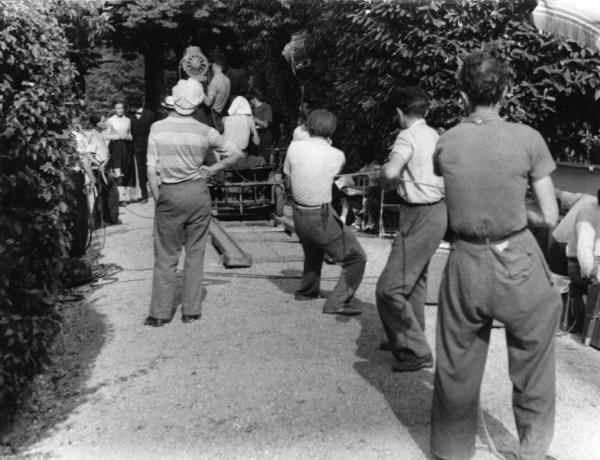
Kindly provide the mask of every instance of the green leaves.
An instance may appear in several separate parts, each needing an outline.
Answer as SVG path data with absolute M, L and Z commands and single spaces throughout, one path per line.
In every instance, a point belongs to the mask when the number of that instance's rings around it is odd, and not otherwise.
M 69 45 L 52 10 L 63 0 L 33 0 L 26 2 L 4 2 L 0 14 L 0 48 L 2 55 L 0 62 L 0 341 L 0 380 L 4 389 L 17 397 L 32 377 L 39 371 L 47 360 L 47 349 L 58 327 L 55 303 L 59 292 L 62 260 L 68 253 L 70 237 L 67 232 L 68 195 L 64 193 L 66 171 L 75 155 L 72 145 L 61 134 L 76 116 L 77 99 L 73 84 L 76 73 L 68 55 Z

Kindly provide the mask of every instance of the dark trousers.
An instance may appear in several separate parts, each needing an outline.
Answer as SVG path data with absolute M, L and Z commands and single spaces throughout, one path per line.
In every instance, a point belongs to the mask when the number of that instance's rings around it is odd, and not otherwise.
M 437 356 L 431 424 L 431 446 L 433 454 L 442 459 L 468 459 L 474 454 L 480 387 L 486 360 L 493 318 L 505 324 L 508 351 L 509 373 L 513 386 L 513 410 L 520 442 L 519 460 L 543 460 L 553 436 L 555 409 L 555 337 L 561 309 L 561 300 L 558 290 L 552 286 L 551 276 L 538 244 L 528 230 L 499 243 L 475 245 L 458 239 L 454 244 L 445 271 L 441 286 L 436 338 Z
M 378 310 L 392 351 L 399 358 L 398 352 L 410 349 L 418 358 L 432 353 L 424 334 L 425 324 L 424 308 L 427 294 L 427 273 L 429 261 L 436 251 L 445 233 L 447 224 L 447 210 L 443 200 L 435 204 L 416 206 L 400 205 L 399 226 L 387 263 L 377 282 L 376 299 Z
M 173 313 L 175 293 L 176 271 L 183 243 L 185 246 L 185 256 L 183 281 L 182 314 L 196 315 L 201 313 L 201 297 L 204 257 L 210 222 L 210 200 L 208 188 L 204 180 L 193 180 L 177 184 L 162 184 L 155 210 L 154 243 L 155 258 L 153 278 L 152 295 L 149 316 L 162 319 L 171 319 Z
M 293 214 L 295 228 L 304 252 L 304 266 L 302 282 L 297 294 L 309 297 L 317 297 L 320 291 L 321 271 L 323 263 L 324 254 L 329 255 L 342 269 L 339 279 L 333 291 L 325 303 L 324 310 L 335 310 L 348 304 L 353 297 L 361 282 L 364 274 L 366 263 L 366 254 L 352 231 L 342 223 L 339 217 L 330 204 L 325 204 L 321 207 L 313 208 L 301 207 L 294 205 Z
M 144 148 L 144 150 L 135 150 L 134 154 L 136 162 L 137 171 L 137 175 L 141 192 L 141 197 L 144 201 L 148 199 L 147 176 L 147 152 Z

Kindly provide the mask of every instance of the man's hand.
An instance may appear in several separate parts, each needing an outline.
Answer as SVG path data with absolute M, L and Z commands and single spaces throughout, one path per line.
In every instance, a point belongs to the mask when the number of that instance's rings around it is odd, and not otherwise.
M 205 166 L 205 165 L 201 166 L 198 170 L 200 177 L 206 178 L 210 178 L 211 177 L 216 173 L 218 172 L 218 168 L 214 167 L 218 164 L 214 164 L 216 165 L 209 166 Z

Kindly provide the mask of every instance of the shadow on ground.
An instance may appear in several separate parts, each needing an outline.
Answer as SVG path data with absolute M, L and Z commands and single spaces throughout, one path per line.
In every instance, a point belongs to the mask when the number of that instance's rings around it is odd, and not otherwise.
M 416 372 L 396 373 L 391 370 L 391 366 L 393 359 L 391 353 L 379 350 L 379 346 L 384 337 L 376 306 L 368 303 L 363 303 L 363 312 L 360 318 L 361 332 L 357 342 L 356 356 L 361 359 L 354 364 L 355 371 L 368 383 L 382 394 L 398 420 L 408 432 L 416 445 L 423 454 L 423 458 L 433 459 L 429 449 L 430 433 L 430 418 L 434 376 L 433 370 L 423 370 Z M 483 416 L 493 442 L 498 450 L 513 450 L 518 442 L 501 422 L 484 410 Z M 487 445 L 485 433 L 480 425 L 478 436 L 480 440 L 477 447 L 485 449 Z
M 95 309 L 95 305 L 102 298 L 97 298 L 92 302 L 80 301 L 63 303 L 60 307 L 62 318 L 62 327 L 50 353 L 52 363 L 45 372 L 35 378 L 25 402 L 15 415 L 12 425 L 3 435 L 2 444 L 5 448 L 3 454 L 16 454 L 27 449 L 31 445 L 43 438 L 56 426 L 65 421 L 74 410 L 94 395 L 99 388 L 86 386 L 92 371 L 95 361 L 106 341 L 113 332 L 107 327 L 106 318 Z

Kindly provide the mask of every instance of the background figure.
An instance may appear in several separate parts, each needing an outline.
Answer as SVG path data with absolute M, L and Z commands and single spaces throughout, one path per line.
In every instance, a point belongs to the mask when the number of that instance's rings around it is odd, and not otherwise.
M 225 55 L 218 53 L 214 55 L 212 66 L 213 76 L 209 83 L 207 93 L 204 104 L 211 108 L 211 125 L 222 133 L 222 118 L 229 99 L 231 86 L 229 78 L 222 72 L 225 65 Z
M 362 280 L 366 264 L 366 254 L 351 229 L 342 222 L 332 206 L 332 188 L 335 175 L 339 173 L 345 162 L 345 157 L 343 152 L 331 146 L 331 137 L 335 131 L 337 120 L 333 114 L 325 110 L 316 110 L 311 113 L 308 122 L 311 138 L 305 141 L 291 143 L 286 156 L 283 171 L 292 190 L 293 202 L 293 215 L 296 231 L 304 252 L 304 265 L 301 287 L 296 293 L 298 298 L 318 298 L 320 294 L 321 271 L 325 253 L 343 268 L 338 281 L 323 307 L 323 314 L 357 315 L 361 313 L 360 308 L 349 305 Z
M 296 141 L 299 140 L 307 140 L 310 136 L 308 131 L 307 122 L 308 116 L 310 113 L 311 109 L 310 105 L 308 101 L 303 101 L 300 107 L 300 116 L 297 122 L 297 125 L 293 132 L 292 140 Z
M 242 96 L 237 96 L 232 102 L 228 110 L 228 116 L 223 118 L 223 124 L 224 128 L 223 137 L 227 140 L 231 142 L 243 151 L 247 149 L 251 138 L 254 145 L 259 145 L 260 139 L 252 115 L 252 111 L 249 102 Z M 236 169 L 246 169 L 264 164 L 263 157 L 255 157 L 251 156 L 240 159 L 235 165 Z
M 389 182 L 400 181 L 397 185 L 397 193 L 400 198 L 399 211 L 399 225 L 388 260 L 377 282 L 376 293 L 377 306 L 388 341 L 381 347 L 391 351 L 395 359 L 391 368 L 395 371 L 413 371 L 433 366 L 433 356 L 425 335 L 425 305 L 427 289 L 427 273 L 430 260 L 435 253 L 445 233 L 447 224 L 447 213 L 444 198 L 443 180 L 435 175 L 433 169 L 433 157 L 438 137 L 437 132 L 426 124 L 424 117 L 429 105 L 429 95 L 417 87 L 406 87 L 392 94 L 390 102 L 399 120 L 402 131 L 398 134 L 388 160 L 381 168 L 381 180 Z
M 469 114 L 468 119 L 441 135 L 436 148 L 436 169 L 444 178 L 449 222 L 453 243 L 440 288 L 436 342 L 436 363 L 431 423 L 431 448 L 434 456 L 445 459 L 470 459 L 475 450 L 480 388 L 485 366 L 493 320 L 497 320 L 505 325 L 509 373 L 513 386 L 512 404 L 520 445 L 516 457 L 521 460 L 543 460 L 554 434 L 555 402 L 555 339 L 562 303 L 539 245 L 528 228 L 528 224 L 554 226 L 559 215 L 551 175 L 556 166 L 540 132 L 522 124 L 505 122 L 499 115 L 500 102 L 506 93 L 510 71 L 488 52 L 478 52 L 466 57 L 458 75 L 458 86 Z M 525 197 L 530 183 L 538 204 L 526 206 Z
M 262 156 L 268 164 L 272 163 L 268 149 L 271 147 L 272 141 L 272 134 L 271 125 L 273 121 L 273 115 L 271 106 L 263 101 L 263 95 L 261 91 L 257 89 L 253 89 L 251 97 L 251 101 L 254 118 L 260 138 L 260 143 L 258 147 L 258 155 Z
M 230 92 L 229 99 L 232 100 L 239 96 L 247 96 L 249 89 L 249 83 L 247 75 L 245 70 L 241 68 L 230 67 L 225 71 L 225 75 L 229 78 L 230 82 Z
M 131 133 L 131 120 L 124 115 L 124 104 L 118 101 L 114 107 L 114 113 L 106 122 L 106 136 L 109 141 L 109 160 L 108 167 L 116 182 L 118 188 L 120 205 L 124 205 L 131 200 L 131 189 L 135 187 L 135 166 L 131 142 L 132 138 Z
M 137 104 L 131 118 L 131 130 L 133 149 L 137 175 L 138 183 L 140 190 L 142 203 L 146 203 L 148 198 L 146 163 L 148 139 L 151 124 L 155 121 L 154 113 L 140 104 Z

